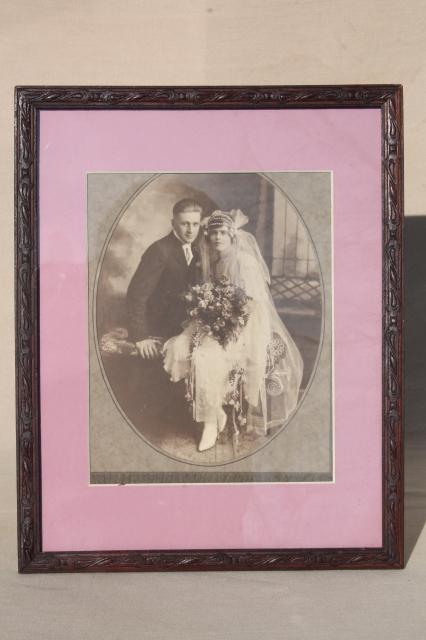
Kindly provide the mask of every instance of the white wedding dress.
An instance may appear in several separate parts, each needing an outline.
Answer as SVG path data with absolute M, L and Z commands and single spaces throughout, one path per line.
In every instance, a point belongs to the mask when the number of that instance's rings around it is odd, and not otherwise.
M 238 369 L 242 374 L 241 393 L 245 408 L 245 429 L 249 431 L 254 429 L 265 432 L 269 427 L 284 423 L 296 407 L 303 370 L 303 362 L 297 347 L 278 315 L 269 290 L 269 273 L 253 236 L 247 232 L 239 231 L 238 242 L 233 245 L 230 252 L 211 266 L 208 254 L 208 246 L 204 247 L 203 277 L 205 281 L 218 279 L 222 276 L 227 276 L 233 284 L 241 288 L 252 298 L 250 315 L 237 340 L 223 348 L 215 338 L 205 335 L 200 344 L 191 349 L 191 341 L 196 327 L 191 321 L 181 334 L 168 340 L 163 347 L 164 367 L 173 382 L 185 379 L 190 382 L 194 419 L 198 422 L 220 422 L 224 414 L 223 407 L 229 402 L 230 376 Z

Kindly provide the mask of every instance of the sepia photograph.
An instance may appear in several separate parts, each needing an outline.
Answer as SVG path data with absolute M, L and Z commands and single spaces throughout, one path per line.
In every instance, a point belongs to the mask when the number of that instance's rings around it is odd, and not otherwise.
M 132 174 L 88 174 L 90 397 L 90 442 L 91 482 L 95 484 L 183 482 L 332 481 L 333 433 L 331 290 L 331 172 L 278 172 L 270 174 L 250 173 Z

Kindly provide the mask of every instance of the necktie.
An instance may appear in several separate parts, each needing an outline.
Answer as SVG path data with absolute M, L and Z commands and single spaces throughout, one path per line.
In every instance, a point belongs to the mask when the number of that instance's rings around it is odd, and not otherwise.
M 191 263 L 193 256 L 193 255 L 190 244 L 184 244 L 183 247 L 186 260 L 188 265 Z

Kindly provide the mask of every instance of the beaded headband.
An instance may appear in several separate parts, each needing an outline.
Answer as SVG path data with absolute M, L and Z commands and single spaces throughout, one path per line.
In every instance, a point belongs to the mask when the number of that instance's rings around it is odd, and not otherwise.
M 204 234 L 207 235 L 209 230 L 223 226 L 228 228 L 230 236 L 233 237 L 237 234 L 238 230 L 248 222 L 247 216 L 239 209 L 233 209 L 230 211 L 215 210 L 209 217 L 202 219 L 201 224 L 204 229 Z
M 230 215 L 226 212 L 217 210 L 217 211 L 213 212 L 209 218 L 207 225 L 207 230 L 208 230 L 222 226 L 228 226 L 231 230 L 235 231 L 235 226 L 234 221 Z

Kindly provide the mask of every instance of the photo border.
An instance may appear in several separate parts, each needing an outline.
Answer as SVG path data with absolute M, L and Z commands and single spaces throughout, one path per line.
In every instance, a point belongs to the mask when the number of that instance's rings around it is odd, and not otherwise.
M 132 172 L 90 172 L 86 174 L 87 202 L 88 200 L 88 177 L 95 175 L 140 175 L 153 174 L 151 178 L 140 186 L 122 205 L 105 237 L 93 278 L 92 289 L 88 288 L 89 309 L 92 308 L 89 321 L 94 338 L 94 345 L 98 367 L 111 399 L 116 409 L 129 427 L 148 447 L 172 460 L 191 465 L 195 470 L 178 473 L 186 479 L 179 483 L 173 482 L 174 471 L 139 472 L 135 471 L 90 471 L 90 486 L 122 484 L 124 478 L 139 475 L 159 479 L 147 481 L 130 481 L 124 483 L 141 486 L 156 484 L 162 486 L 180 484 L 261 484 L 265 483 L 308 484 L 335 484 L 335 445 L 334 392 L 333 384 L 334 376 L 333 323 L 333 264 L 330 271 L 331 287 L 331 373 L 330 378 L 331 390 L 330 394 L 331 420 L 329 443 L 331 454 L 330 471 L 299 471 L 234 472 L 239 476 L 239 480 L 195 481 L 191 476 L 208 472 L 212 476 L 221 476 L 224 472 L 214 470 L 218 467 L 225 467 L 255 455 L 271 444 L 288 426 L 304 404 L 314 380 L 324 348 L 325 322 L 325 299 L 324 277 L 317 250 L 308 226 L 302 214 L 283 189 L 269 176 L 276 174 L 328 173 L 330 177 L 330 238 L 332 261 L 333 262 L 333 170 L 299 171 L 293 170 L 264 172 L 260 171 L 218 171 L 209 173 L 233 175 L 242 174 L 250 174 L 260 176 L 276 189 L 295 209 L 308 237 L 315 255 L 319 270 L 321 289 L 321 324 L 320 337 L 314 365 L 305 390 L 298 400 L 295 410 L 278 430 L 260 447 L 242 456 L 223 462 L 204 464 L 172 456 L 153 444 L 135 427 L 118 401 L 109 380 L 103 363 L 97 336 L 97 318 L 96 301 L 100 274 L 110 241 L 130 205 L 152 182 L 165 175 L 175 175 L 206 174 L 202 171 Z M 97 482 L 92 481 L 93 476 L 108 478 Z M 167 481 L 159 480 L 164 475 L 171 479 Z M 117 482 L 112 482 L 111 476 L 117 477 Z M 89 406 L 91 398 L 89 389 Z
M 185 87 L 17 87 L 15 97 L 15 273 L 17 470 L 18 516 L 18 555 L 20 572 L 221 570 L 312 569 L 349 568 L 403 568 L 403 561 L 403 196 L 403 178 L 402 87 L 398 85 L 349 85 L 341 86 Z M 39 114 L 41 109 L 148 109 L 152 110 L 239 109 L 311 109 L 316 108 L 380 108 L 382 119 L 382 310 L 383 325 L 382 358 L 382 509 L 383 537 L 382 546 L 377 548 L 205 550 L 42 552 L 40 419 L 39 248 L 38 168 L 39 164 Z

